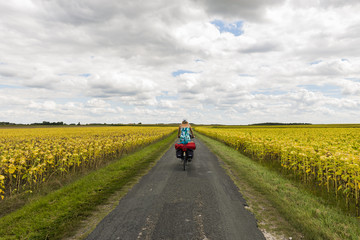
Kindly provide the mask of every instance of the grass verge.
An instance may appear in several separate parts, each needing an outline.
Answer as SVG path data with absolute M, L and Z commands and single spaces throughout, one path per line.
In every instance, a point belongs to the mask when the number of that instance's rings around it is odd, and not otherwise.
M 75 231 L 81 222 L 95 210 L 97 206 L 105 202 L 113 194 L 135 178 L 139 172 L 147 168 L 153 162 L 160 158 L 174 141 L 176 134 L 175 132 L 162 140 L 118 160 L 99 170 L 90 173 L 82 178 L 31 203 L 26 205 L 20 209 L 5 216 L 0 219 L 0 239 L 61 239 L 70 235 Z
M 205 136 L 197 133 L 197 137 L 200 139 L 225 163 L 225 167 L 247 201 L 253 213 L 263 228 L 284 235 L 290 236 L 294 239 L 302 238 L 307 239 L 359 239 L 360 233 L 360 223 L 358 218 L 346 215 L 342 210 L 335 207 L 327 205 L 322 198 L 313 195 L 307 190 L 301 184 L 283 177 L 279 173 L 264 166 L 248 158 L 225 144 Z

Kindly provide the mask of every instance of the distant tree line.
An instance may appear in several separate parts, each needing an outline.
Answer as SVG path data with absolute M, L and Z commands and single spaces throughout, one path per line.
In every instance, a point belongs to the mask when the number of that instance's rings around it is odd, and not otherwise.
M 281 123 L 271 122 L 267 122 L 265 123 L 249 124 L 250 125 L 313 125 L 310 123 Z
M 67 125 L 63 122 L 54 122 L 44 121 L 41 123 L 32 123 L 29 125 Z
M 175 125 L 173 124 L 166 124 L 162 123 L 150 124 L 143 124 L 142 122 L 134 123 L 91 123 L 81 124 L 79 121 L 77 124 L 73 123 L 68 124 L 61 121 L 57 122 L 44 121 L 42 122 L 37 122 L 28 124 L 16 123 L 4 122 L 0 122 L 0 126 L 10 125 L 25 126 L 33 125 L 34 126 L 41 126 L 45 125 L 46 126 L 50 125 L 55 126 L 60 126 L 62 125 L 67 126 L 65 125 L 72 126 L 76 125 L 78 126 L 82 125 L 83 126 L 130 126 L 151 126 L 155 125 L 162 126 Z
M 0 122 L 0 125 L 17 125 L 15 123 L 5 122 Z

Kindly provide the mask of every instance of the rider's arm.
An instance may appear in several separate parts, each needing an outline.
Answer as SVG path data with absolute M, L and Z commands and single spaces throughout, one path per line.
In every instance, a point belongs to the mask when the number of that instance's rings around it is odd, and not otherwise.
M 180 138 L 181 128 L 181 126 L 179 126 L 178 133 L 178 138 Z

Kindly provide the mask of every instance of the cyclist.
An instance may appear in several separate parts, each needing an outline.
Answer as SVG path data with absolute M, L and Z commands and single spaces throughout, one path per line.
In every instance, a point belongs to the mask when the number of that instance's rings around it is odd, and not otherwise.
M 191 141 L 191 138 L 194 138 L 193 130 L 192 130 L 191 126 L 185 118 L 179 126 L 178 134 L 178 138 L 180 138 L 180 143 L 185 144 L 186 144 Z
M 179 144 L 175 144 L 177 158 L 182 158 L 183 156 L 183 152 L 186 151 L 186 157 L 184 160 L 184 169 L 185 171 L 186 161 L 191 162 L 191 161 L 193 157 L 193 153 L 194 149 L 196 149 L 195 143 L 191 141 L 191 138 L 194 138 L 193 130 L 192 130 L 191 126 L 185 118 L 179 126 L 178 134 L 178 138 L 180 138 L 180 142 Z M 186 146 L 184 149 L 184 145 Z
M 191 138 L 194 137 L 194 133 L 191 127 L 189 122 L 185 119 L 184 119 L 180 125 L 179 128 L 178 134 L 178 138 L 180 138 L 180 143 L 187 144 L 189 142 L 191 142 Z

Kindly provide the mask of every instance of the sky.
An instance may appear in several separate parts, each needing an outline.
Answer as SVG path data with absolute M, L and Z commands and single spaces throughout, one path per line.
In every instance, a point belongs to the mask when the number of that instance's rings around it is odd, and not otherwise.
M 348 123 L 360 123 L 360 0 L 272 0 L 182 0 L 134 0 L 130 1 L 100 0 L 14 0 L 0 2 L 0 122 L 31 123 L 43 121 L 73 123 L 175 123 L 186 119 L 190 122 L 200 124 L 249 124 L 267 122 Z

